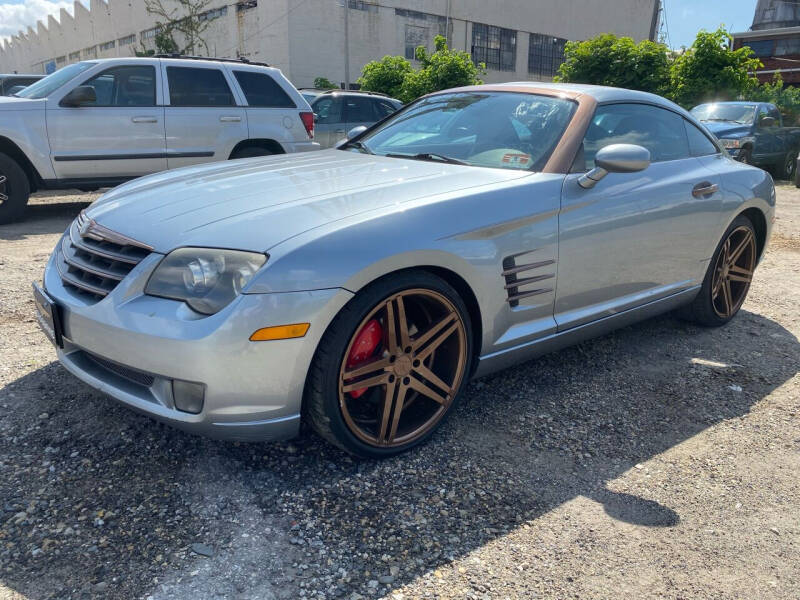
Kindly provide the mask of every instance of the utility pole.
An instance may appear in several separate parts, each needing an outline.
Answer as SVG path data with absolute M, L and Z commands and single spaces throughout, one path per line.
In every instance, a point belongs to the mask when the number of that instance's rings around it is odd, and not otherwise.
M 349 41 L 349 20 L 348 16 L 349 10 L 349 0 L 343 0 L 344 10 L 344 46 L 345 68 L 345 89 L 349 91 L 350 81 L 350 64 Z

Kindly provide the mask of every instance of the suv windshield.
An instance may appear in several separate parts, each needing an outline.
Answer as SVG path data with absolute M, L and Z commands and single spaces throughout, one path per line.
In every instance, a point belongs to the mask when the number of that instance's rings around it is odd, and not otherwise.
M 573 101 L 555 97 L 513 92 L 474 91 L 439 94 L 422 99 L 389 119 L 377 128 L 353 143 L 343 145 L 342 149 L 353 149 L 381 155 L 420 160 L 432 160 L 485 167 L 524 170 L 541 170 L 559 141 L 577 106 Z
M 97 64 L 93 62 L 81 62 L 66 66 L 59 70 L 30 85 L 16 94 L 17 97 L 35 99 L 44 98 L 82 72 Z
M 756 105 L 750 104 L 720 104 L 712 103 L 697 106 L 691 110 L 691 114 L 701 121 L 716 121 L 733 122 L 741 124 L 752 124 L 755 116 Z

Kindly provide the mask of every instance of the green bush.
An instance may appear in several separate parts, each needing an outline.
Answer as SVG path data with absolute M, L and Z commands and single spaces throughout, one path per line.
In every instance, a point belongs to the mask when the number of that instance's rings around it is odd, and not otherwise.
M 330 89 L 339 89 L 340 86 L 334 83 L 325 77 L 320 77 L 314 78 L 314 88 L 319 89 L 325 90 Z
M 469 53 L 453 50 L 447 47 L 445 36 L 435 36 L 435 52 L 428 54 L 422 45 L 416 49 L 415 57 L 422 65 L 416 71 L 408 60 L 400 56 L 385 56 L 379 61 L 373 61 L 365 65 L 358 82 L 364 90 L 383 93 L 407 103 L 421 96 L 432 92 L 461 86 L 474 85 L 482 83 L 478 76 L 483 71 L 483 64 L 479 67 L 473 63 Z

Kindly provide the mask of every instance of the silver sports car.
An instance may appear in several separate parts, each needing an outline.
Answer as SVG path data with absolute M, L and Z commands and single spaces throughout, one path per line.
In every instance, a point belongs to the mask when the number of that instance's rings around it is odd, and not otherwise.
M 259 158 L 189 168 L 137 179 L 106 194 L 71 224 L 48 261 L 42 286 L 33 286 L 40 323 L 57 347 L 58 358 L 75 376 L 132 408 L 189 431 L 232 440 L 275 440 L 295 436 L 303 418 L 322 436 L 356 456 L 391 456 L 422 442 L 444 421 L 467 380 L 674 308 L 703 325 L 719 326 L 733 318 L 743 303 L 773 224 L 775 196 L 772 179 L 764 171 L 733 161 L 701 124 L 680 107 L 651 94 L 591 86 L 516 83 L 455 89 L 426 96 L 334 149 L 310 154 Z

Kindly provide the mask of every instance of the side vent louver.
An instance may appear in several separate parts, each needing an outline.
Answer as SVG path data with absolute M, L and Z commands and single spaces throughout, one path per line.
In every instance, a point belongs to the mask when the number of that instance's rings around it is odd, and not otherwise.
M 543 273 L 539 271 L 544 267 L 555 264 L 555 260 L 547 260 L 528 262 L 520 258 L 536 251 L 531 250 L 506 257 L 503 261 L 503 276 L 505 280 L 505 288 L 507 295 L 507 300 L 512 308 L 518 306 L 520 300 L 553 291 L 553 288 L 534 284 L 554 278 L 554 273 Z

